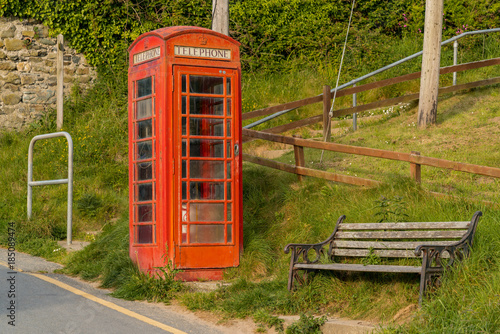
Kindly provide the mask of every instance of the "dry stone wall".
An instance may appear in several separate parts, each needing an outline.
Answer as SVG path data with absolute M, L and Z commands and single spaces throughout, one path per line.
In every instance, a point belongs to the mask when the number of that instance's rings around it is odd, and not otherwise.
M 0 18 L 0 129 L 19 129 L 32 121 L 40 119 L 48 110 L 56 108 L 57 65 L 56 60 L 57 53 L 56 46 L 56 37 L 49 37 L 49 29 L 34 20 L 25 20 L 21 21 L 13 18 Z M 64 50 L 64 92 L 66 96 L 70 93 L 72 86 L 76 84 L 83 89 L 90 87 L 96 76 L 95 70 L 88 65 L 84 57 L 65 45 Z

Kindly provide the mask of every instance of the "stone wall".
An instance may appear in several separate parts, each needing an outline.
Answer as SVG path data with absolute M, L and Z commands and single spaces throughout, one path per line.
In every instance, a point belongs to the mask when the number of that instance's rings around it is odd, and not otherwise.
M 18 129 L 35 120 L 40 119 L 47 110 L 56 109 L 56 89 L 57 83 L 56 74 L 57 70 L 56 57 L 56 38 L 49 37 L 49 29 L 33 19 L 20 21 L 16 19 L 0 17 L 0 128 Z M 96 75 L 95 70 L 88 65 L 84 57 L 68 47 L 65 42 L 64 61 L 64 89 L 65 97 L 69 94 L 73 85 L 78 84 L 80 88 L 85 89 L 91 85 Z

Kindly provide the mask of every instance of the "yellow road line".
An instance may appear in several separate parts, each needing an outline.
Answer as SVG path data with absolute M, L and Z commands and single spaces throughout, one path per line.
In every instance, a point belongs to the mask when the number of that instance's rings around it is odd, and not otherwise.
M 186 334 L 186 333 L 177 329 L 164 324 L 139 314 L 122 307 L 110 302 L 99 298 L 90 294 L 77 289 L 71 286 L 51 278 L 44 275 L 33 273 L 25 273 L 33 276 L 50 283 L 55 285 L 61 288 L 88 299 L 121 313 L 151 325 L 172 333 L 173 334 Z M 5 263 L 0 261 L 0 264 L 6 267 L 10 267 Z M 23 270 L 16 270 L 20 272 Z
M 6 263 L 2 261 L 0 261 L 0 265 L 4 266 L 5 267 L 10 268 L 10 266 Z M 15 271 L 19 272 L 23 272 L 23 270 L 21 269 L 15 268 Z

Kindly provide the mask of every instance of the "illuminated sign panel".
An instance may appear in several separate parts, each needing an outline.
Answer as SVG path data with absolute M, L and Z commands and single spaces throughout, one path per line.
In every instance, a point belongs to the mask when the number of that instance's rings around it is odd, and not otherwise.
M 142 52 L 134 55 L 133 57 L 134 65 L 140 63 L 156 58 L 160 57 L 160 47 L 158 47 L 153 49 Z
M 177 56 L 195 57 L 216 59 L 229 60 L 231 59 L 231 50 L 223 49 L 207 48 L 197 47 L 179 46 L 175 45 L 174 48 L 174 55 Z

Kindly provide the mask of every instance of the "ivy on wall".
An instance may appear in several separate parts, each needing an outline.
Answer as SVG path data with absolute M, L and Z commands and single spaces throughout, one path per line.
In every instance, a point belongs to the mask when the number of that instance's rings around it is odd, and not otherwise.
M 62 33 L 76 51 L 83 52 L 91 65 L 115 64 L 133 40 L 145 32 L 166 26 L 191 25 L 210 28 L 212 0 L 79 0 L 65 1 L 43 0 L 0 0 L 0 16 L 13 16 L 23 18 L 35 18 L 51 28 L 53 34 Z M 230 34 L 242 44 L 242 61 L 246 68 L 279 67 L 291 58 L 309 60 L 327 59 L 334 60 L 339 56 L 350 12 L 351 0 L 230 0 Z M 377 38 L 381 36 L 396 37 L 423 34 L 425 0 L 366 0 L 357 2 L 353 19 L 352 38 L 362 39 L 371 34 Z M 500 27 L 500 3 L 495 0 L 445 0 L 443 36 L 446 38 L 464 31 Z
M 63 34 L 74 49 L 85 54 L 90 64 L 95 65 L 115 63 L 119 57 L 123 55 L 129 44 L 142 33 L 166 26 L 179 25 L 195 25 L 209 27 L 211 20 L 211 2 L 203 0 L 154 0 L 150 1 L 132 0 L 80 0 L 64 1 L 42 0 L 0 0 L 0 16 L 11 16 L 23 18 L 34 18 L 51 28 L 51 34 Z

